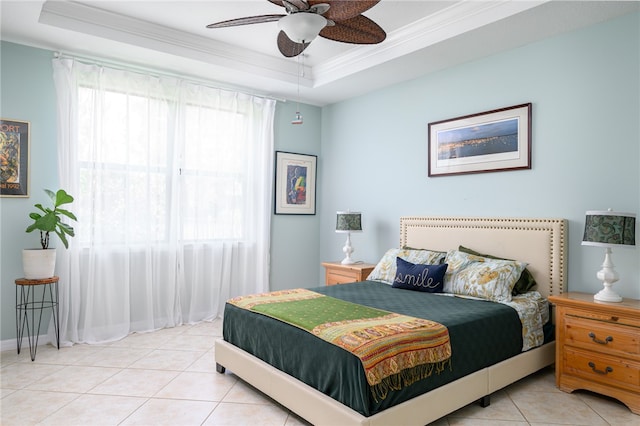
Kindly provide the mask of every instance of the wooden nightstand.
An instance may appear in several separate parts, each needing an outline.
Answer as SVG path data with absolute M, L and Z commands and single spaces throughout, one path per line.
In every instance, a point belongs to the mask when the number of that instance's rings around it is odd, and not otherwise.
M 322 265 L 326 270 L 326 277 L 325 281 L 326 285 L 331 285 L 349 283 L 359 281 L 364 281 L 375 267 L 376 265 L 364 263 L 358 263 L 350 265 L 344 265 L 339 262 L 323 262 Z
M 626 299 L 619 303 L 613 303 L 594 301 L 592 294 L 572 293 L 549 297 L 550 302 L 556 305 L 556 384 L 562 391 L 571 392 L 577 389 L 585 389 L 618 399 L 630 408 L 633 413 L 640 414 L 640 300 Z

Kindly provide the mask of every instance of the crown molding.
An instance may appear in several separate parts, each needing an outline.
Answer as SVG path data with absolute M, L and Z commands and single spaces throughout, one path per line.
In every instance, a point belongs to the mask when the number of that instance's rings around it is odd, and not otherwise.
M 220 69 L 230 69 L 250 75 L 258 74 L 262 77 L 297 84 L 298 63 L 284 58 L 277 58 L 247 49 L 231 46 L 221 42 L 108 11 L 84 4 L 72 2 L 44 1 L 38 22 L 60 28 L 111 40 L 189 59 L 204 62 Z M 314 82 L 308 77 L 313 74 L 309 68 L 300 76 L 300 84 L 310 88 Z
M 206 63 L 221 70 L 232 70 L 297 85 L 298 79 L 298 64 L 286 58 L 277 58 L 247 49 L 227 45 L 218 41 L 155 24 L 76 2 L 45 1 L 40 14 L 40 23 L 141 47 L 159 52 Z M 367 45 L 357 46 L 345 53 L 312 67 L 306 67 L 300 76 L 300 85 L 307 87 L 319 87 L 436 44 L 445 40 L 543 4 L 549 0 L 521 1 L 500 0 L 496 1 L 460 1 L 436 13 L 390 33 L 382 44 L 371 46 Z
M 318 87 L 420 50 L 467 32 L 541 5 L 551 0 L 519 1 L 500 0 L 488 2 L 482 1 L 458 2 L 438 12 L 390 33 L 382 44 L 372 48 L 368 46 L 352 50 L 314 67 L 314 87 Z

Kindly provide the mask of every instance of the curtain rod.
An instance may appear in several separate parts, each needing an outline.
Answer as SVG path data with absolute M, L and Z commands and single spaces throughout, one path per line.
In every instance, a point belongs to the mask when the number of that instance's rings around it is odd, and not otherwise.
M 123 62 L 98 58 L 86 56 L 66 54 L 56 51 L 53 56 L 58 59 L 66 58 L 76 60 L 86 64 L 100 65 L 104 65 L 117 68 L 121 70 L 142 72 L 149 73 L 156 77 L 169 77 L 178 78 L 186 82 L 200 84 L 212 88 L 233 91 L 252 96 L 282 102 L 287 102 L 287 100 L 282 98 L 278 98 L 271 96 L 248 91 L 244 88 L 223 84 L 219 82 L 210 80 L 195 78 L 191 76 L 186 76 L 164 70 L 161 70 Z

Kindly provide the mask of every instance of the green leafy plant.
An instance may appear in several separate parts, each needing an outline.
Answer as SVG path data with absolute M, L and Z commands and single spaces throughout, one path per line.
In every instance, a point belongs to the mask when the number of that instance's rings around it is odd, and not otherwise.
M 61 216 L 65 216 L 73 220 L 77 220 L 76 216 L 71 212 L 67 210 L 59 208 L 59 206 L 73 202 L 74 198 L 61 188 L 55 193 L 45 188 L 45 191 L 50 198 L 53 204 L 53 209 L 48 207 L 44 207 L 40 204 L 35 204 L 35 207 L 39 209 L 42 213 L 38 212 L 29 213 L 29 217 L 34 220 L 33 224 L 26 228 L 26 232 L 29 233 L 35 230 L 39 230 L 42 249 L 47 249 L 49 246 L 49 238 L 50 232 L 55 232 L 67 249 L 68 245 L 67 235 L 71 237 L 75 236 L 73 227 L 61 221 Z

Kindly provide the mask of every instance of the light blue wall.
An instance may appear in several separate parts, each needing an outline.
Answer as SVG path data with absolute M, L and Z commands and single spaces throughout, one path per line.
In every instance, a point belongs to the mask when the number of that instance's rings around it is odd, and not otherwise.
M 1 41 L 0 48 L 0 114 L 2 118 L 31 121 L 31 196 L 27 198 L 0 198 L 0 341 L 6 343 L 15 338 L 15 279 L 22 276 L 21 249 L 38 247 L 39 240 L 37 234 L 27 234 L 23 231 L 29 224 L 28 214 L 33 210 L 33 204 L 47 201 L 42 188 L 58 189 L 58 173 L 56 143 L 56 98 L 52 75 L 52 52 Z M 318 216 L 292 216 L 272 215 L 271 280 L 275 289 L 297 286 L 302 282 L 314 287 L 321 279 L 318 264 L 319 255 L 318 234 L 319 221 Z M 321 108 L 300 104 L 304 119 L 304 124 L 295 126 L 290 124 L 295 112 L 295 103 L 277 102 L 274 133 L 276 150 L 317 155 L 320 150 L 320 134 Z M 46 334 L 48 316 L 40 329 Z
M 319 227 L 320 219 L 318 214 L 314 215 L 273 215 L 271 227 L 271 264 L 270 282 L 272 291 L 302 286 L 307 287 L 313 287 L 325 279 L 318 269 L 320 256 L 319 251 Z M 296 102 L 280 104 L 276 112 L 275 123 L 275 142 L 277 150 L 317 156 L 317 168 L 321 168 L 320 145 L 321 109 L 305 105 L 300 106 L 304 121 L 304 125 L 292 125 L 291 121 L 294 117 L 296 110 Z M 316 206 L 321 204 L 316 198 Z
M 348 208 L 362 211 L 364 233 L 352 235 L 354 258 L 375 263 L 388 248 L 399 246 L 399 216 L 411 215 L 560 217 L 569 219 L 569 290 L 574 291 L 597 292 L 602 286 L 595 276 L 604 258 L 604 249 L 580 245 L 586 210 L 607 209 L 640 213 L 640 14 L 634 14 L 462 65 L 324 108 L 322 124 L 322 166 L 320 170 L 320 253 L 323 260 L 340 258 L 345 236 L 334 234 L 335 211 Z M 427 173 L 427 129 L 430 122 L 528 102 L 533 104 L 532 170 L 428 178 Z M 621 248 L 613 250 L 613 260 L 621 278 L 614 288 L 623 296 L 640 298 L 640 249 Z
M 33 206 L 37 203 L 46 203 L 47 197 L 43 190 L 45 188 L 55 190 L 58 186 L 56 139 L 55 91 L 52 79 L 51 53 L 43 50 L 27 48 L 14 44 L 3 42 L 0 46 L 0 117 L 30 122 L 30 198 L 0 198 L 0 340 L 15 338 L 15 279 L 23 276 L 21 253 L 23 248 L 39 248 L 39 235 L 35 233 L 28 234 L 24 232 L 30 221 L 28 214 L 34 210 Z M 41 330 L 46 333 L 48 323 L 43 323 Z

